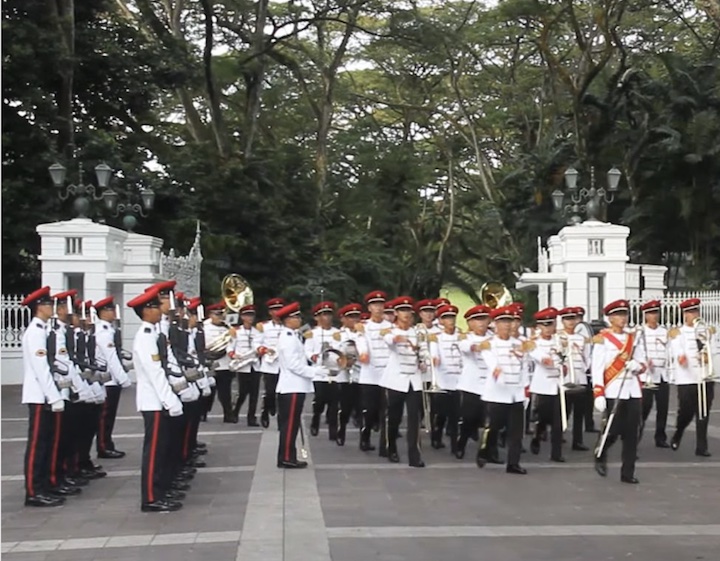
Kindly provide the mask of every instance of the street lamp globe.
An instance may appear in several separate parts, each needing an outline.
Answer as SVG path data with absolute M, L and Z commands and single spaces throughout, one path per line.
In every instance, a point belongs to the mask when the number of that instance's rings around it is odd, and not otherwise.
M 95 171 L 98 184 L 99 187 L 104 188 L 108 186 L 112 173 L 112 169 L 108 165 L 103 162 L 95 167 Z
M 52 181 L 55 187 L 62 187 L 64 183 L 66 175 L 66 168 L 59 163 L 55 163 L 48 168 Z
M 570 192 L 574 192 L 577 186 L 577 181 L 579 173 L 575 168 L 571 167 L 564 172 L 565 181 L 567 188 Z
M 146 211 L 152 210 L 154 206 L 155 194 L 151 189 L 146 189 L 141 192 L 141 197 L 143 206 Z
M 608 189 L 611 193 L 617 191 L 620 179 L 623 174 L 616 168 L 614 167 L 607 172 Z
M 564 194 L 561 190 L 557 189 L 553 191 L 551 196 L 554 208 L 558 211 L 562 210 L 564 199 Z

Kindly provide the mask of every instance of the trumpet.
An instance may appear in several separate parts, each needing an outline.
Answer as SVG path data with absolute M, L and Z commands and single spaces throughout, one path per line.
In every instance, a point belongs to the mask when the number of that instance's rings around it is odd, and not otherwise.
M 564 390 L 571 392 L 583 391 L 583 386 L 578 384 L 573 357 L 573 345 L 569 339 L 569 335 L 565 332 L 561 332 L 557 336 L 561 351 L 559 354 L 562 358 L 563 364 L 567 366 L 569 378 L 569 381 L 564 384 Z
M 258 358 L 258 354 L 256 350 L 252 349 L 242 354 L 237 355 L 232 358 L 229 363 L 229 370 L 233 372 L 239 372 L 243 368 L 255 362 Z
M 698 349 L 698 354 L 700 371 L 698 374 L 697 390 L 698 408 L 698 419 L 705 419 L 708 415 L 707 386 L 707 382 L 713 378 L 714 372 L 712 350 L 712 331 L 703 318 L 698 317 L 693 320 L 693 326 Z
M 648 362 L 648 369 L 645 375 L 645 379 L 643 383 L 643 389 L 648 390 L 657 390 L 658 386 L 653 382 L 651 376 L 653 369 L 650 358 L 648 353 L 648 349 L 645 330 L 643 327 L 639 326 L 638 328 L 640 332 L 639 336 L 642 340 L 643 350 L 645 354 L 646 359 Z

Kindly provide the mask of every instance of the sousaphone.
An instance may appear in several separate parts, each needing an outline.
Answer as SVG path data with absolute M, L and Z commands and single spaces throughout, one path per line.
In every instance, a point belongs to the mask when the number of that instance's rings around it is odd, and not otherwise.
M 249 283 L 243 277 L 235 273 L 225 275 L 221 283 L 221 293 L 226 309 L 226 313 L 225 320 L 227 324 L 232 325 L 239 323 L 238 318 L 238 314 L 240 309 L 245 306 L 254 303 L 254 295 Z M 234 330 L 229 328 L 226 332 L 209 343 L 206 348 L 206 354 L 210 360 L 216 360 L 225 355 L 228 346 L 230 342 L 234 337 Z

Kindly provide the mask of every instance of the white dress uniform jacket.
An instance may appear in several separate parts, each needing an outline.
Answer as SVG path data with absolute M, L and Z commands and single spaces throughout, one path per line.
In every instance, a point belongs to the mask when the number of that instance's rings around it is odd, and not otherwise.
M 557 353 L 559 349 L 559 343 L 556 336 L 548 339 L 540 337 L 528 343 L 528 358 L 534 362 L 534 370 L 530 386 L 531 393 L 541 395 L 558 395 L 559 391 L 559 386 L 562 374 L 562 369 L 561 360 Z M 554 362 L 552 367 L 546 366 L 541 362 L 549 357 Z
M 212 342 L 223 336 L 227 332 L 228 328 L 225 324 L 217 325 L 212 324 L 211 319 L 205 320 L 203 325 L 205 336 L 206 345 L 207 347 L 211 346 Z M 216 370 L 229 370 L 229 363 L 230 359 L 226 352 L 222 357 L 217 360 L 218 365 Z
M 309 366 L 305 353 L 302 337 L 299 331 L 283 327 L 277 342 L 277 346 L 279 369 L 279 377 L 275 392 L 282 394 L 299 393 L 314 393 L 313 379 L 317 376 L 321 376 L 327 373 L 323 367 Z
M 71 389 L 80 395 L 80 400 L 85 400 L 91 395 L 86 383 L 82 379 L 76 366 L 72 361 L 69 353 L 67 349 L 68 344 L 67 341 L 68 337 L 74 337 L 74 332 L 68 330 L 67 324 L 60 320 L 57 320 L 58 326 L 56 330 L 56 352 L 55 361 L 64 365 L 68 372 L 67 377 L 56 374 L 52 376 L 60 388 L 60 378 L 66 378 L 66 381 L 71 383 Z M 60 389 L 63 400 L 70 401 L 70 388 Z
M 488 371 L 487 365 L 482 357 L 482 351 L 472 351 L 473 345 L 480 345 L 493 336 L 489 332 L 482 336 L 471 332 L 466 334 L 465 338 L 460 340 L 458 344 L 460 350 L 463 354 L 462 363 L 462 368 L 456 389 L 481 396 L 487 381 Z
M 304 346 L 306 358 L 314 364 L 321 365 L 321 354 L 324 347 L 339 350 L 339 340 L 334 336 L 340 332 L 335 326 L 328 329 L 323 329 L 317 326 L 304 334 L 305 341 Z M 317 382 L 321 382 L 336 381 L 333 377 L 327 376 L 327 371 L 323 370 L 324 374 L 318 374 L 313 380 Z
M 199 365 L 198 370 L 203 376 L 194 382 L 194 383 L 204 396 L 208 396 L 211 394 L 210 387 L 210 381 L 206 374 L 207 368 L 203 365 Z M 192 328 L 189 333 L 188 342 L 188 352 L 193 358 L 198 359 L 195 341 L 198 332 L 197 328 Z
M 281 323 L 276 323 L 271 320 L 256 324 L 261 334 L 259 345 L 277 352 L 278 341 L 281 333 L 287 330 Z M 259 371 L 268 374 L 278 374 L 280 368 L 278 358 L 272 356 L 272 353 L 265 353 L 261 359 Z
M 522 344 L 520 340 L 512 337 L 506 340 L 495 336 L 489 340 L 490 348 L 482 351 L 483 358 L 488 367 L 488 374 L 483 394 L 484 402 L 501 403 L 508 403 L 525 402 L 525 388 L 529 385 L 528 374 L 524 366 L 524 357 L 515 354 L 521 352 Z M 493 374 L 496 368 L 500 368 L 501 372 L 496 379 Z
M 659 325 L 655 328 L 651 328 L 646 325 L 643 326 L 645 341 L 645 345 L 647 349 L 648 367 L 646 374 L 640 375 L 644 382 L 647 376 L 653 383 L 658 384 L 662 381 L 669 382 L 668 361 L 669 350 L 668 345 L 668 332 L 666 328 Z
M 251 351 L 257 352 L 262 335 L 255 327 L 246 328 L 242 325 L 236 328 L 236 335 L 228 349 L 228 356 L 232 358 L 244 355 Z M 259 359 L 241 368 L 238 372 L 243 373 L 250 373 L 253 368 L 257 369 L 260 363 Z
M 628 332 L 618 334 L 606 329 L 595 337 L 592 355 L 592 365 L 591 369 L 593 386 L 595 397 L 598 397 L 597 388 L 603 388 L 603 395 L 607 398 L 618 399 L 642 398 L 642 386 L 639 375 L 645 364 L 646 360 L 644 353 L 637 341 L 637 335 L 635 349 L 631 357 L 626 363 L 626 367 L 606 385 L 604 381 L 605 372 L 619 354 L 628 337 Z M 622 344 L 620 348 L 614 340 Z
M 701 357 L 698 347 L 694 328 L 689 326 L 684 325 L 679 328 L 675 328 L 670 331 L 668 335 L 670 343 L 670 351 L 673 364 L 675 379 L 674 383 L 678 385 L 684 385 L 697 384 L 702 378 L 703 367 L 701 363 Z M 687 358 L 687 362 L 684 366 L 680 364 L 679 359 L 683 355 Z
M 439 320 L 435 319 L 430 327 L 426 326 L 428 335 L 432 339 L 434 335 L 436 335 L 443 332 L 443 328 L 439 324 Z M 425 371 L 421 373 L 422 378 L 425 383 L 432 383 L 432 372 L 429 367 Z
M 23 334 L 22 339 L 24 374 L 22 393 L 22 404 L 51 404 L 62 401 L 62 397 L 54 381 L 47 359 L 47 324 L 35 316 L 30 323 Z
M 433 359 L 437 359 L 438 364 L 435 367 L 436 382 L 441 389 L 449 391 L 456 391 L 462 368 L 462 354 L 459 347 L 459 342 L 466 336 L 456 329 L 454 333 L 450 334 L 444 331 L 432 335 L 431 340 L 431 352 Z
M 418 345 L 417 333 L 414 327 L 406 330 L 396 326 L 383 336 L 383 340 L 390 350 L 388 361 L 379 383 L 381 387 L 401 392 L 418 391 L 423 390 L 423 381 L 418 361 L 418 355 L 415 349 Z M 405 336 L 410 342 L 394 343 L 395 336 Z
M 571 353 L 574 371 L 576 379 L 573 381 L 579 385 L 587 385 L 588 383 L 586 372 L 591 365 L 592 341 L 576 331 L 575 333 L 571 334 L 564 333 L 568 336 L 569 346 Z M 568 377 L 569 375 L 569 363 L 568 365 Z M 571 381 L 569 377 L 567 381 Z
M 157 332 L 153 324 L 146 322 L 142 322 L 140 327 L 134 338 L 133 347 L 133 361 L 137 375 L 136 404 L 138 411 L 156 411 L 167 410 L 173 415 L 181 415 L 183 407 L 181 400 L 172 390 L 161 364 L 160 353 L 158 349 Z
M 383 334 L 392 329 L 393 324 L 386 320 L 376 322 L 369 320 L 359 328 L 362 332 L 362 336 L 358 336 L 356 340 L 359 355 L 368 355 L 369 359 L 369 363 L 361 363 L 359 381 L 362 384 L 373 385 L 379 385 L 390 355 L 390 351 L 383 338 Z
M 96 356 L 107 362 L 107 368 L 112 378 L 104 385 L 109 386 L 115 386 L 130 387 L 130 379 L 120 361 L 115 345 L 114 338 L 115 330 L 109 322 L 97 319 L 95 336 L 96 342 Z
M 341 327 L 338 332 L 334 336 L 338 346 L 337 347 L 341 352 L 345 353 L 350 344 L 355 343 L 355 347 L 357 348 L 357 344 L 356 340 L 362 335 L 346 327 Z M 348 369 L 343 369 L 333 380 L 338 383 L 347 383 L 351 382 L 356 383 L 359 381 L 359 377 L 360 367 L 356 364 Z

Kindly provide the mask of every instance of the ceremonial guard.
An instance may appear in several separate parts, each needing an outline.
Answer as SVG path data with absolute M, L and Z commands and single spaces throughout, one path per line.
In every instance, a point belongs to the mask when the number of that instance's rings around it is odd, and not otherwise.
M 640 434 L 641 439 L 645 423 L 650 414 L 654 402 L 656 406 L 655 445 L 659 448 L 669 448 L 666 432 L 670 390 L 668 368 L 668 330 L 663 326 L 659 325 L 661 303 L 658 299 L 644 303 L 641 307 L 644 320 L 642 336 L 643 340 L 643 349 L 647 357 L 648 370 L 645 374 L 646 379 L 642 394 L 642 418 Z
M 383 433 L 389 462 L 398 463 L 400 459 L 397 449 L 397 437 L 405 406 L 407 405 L 407 430 L 408 466 L 420 468 L 426 466 L 421 457 L 420 434 L 420 420 L 422 408 L 422 392 L 423 388 L 422 371 L 431 359 L 430 355 L 423 356 L 422 347 L 425 343 L 419 340 L 418 333 L 413 325 L 414 316 L 413 309 L 413 301 L 410 297 L 405 296 L 394 299 L 394 309 L 397 316 L 396 325 L 382 337 L 390 350 L 388 361 L 380 381 L 380 386 L 385 388 L 387 408 Z
M 339 330 L 332 325 L 335 303 L 328 301 L 322 301 L 313 308 L 313 313 L 317 326 L 305 333 L 305 353 L 308 360 L 317 365 L 322 365 L 326 354 L 329 349 L 338 350 L 339 344 Z M 335 441 L 337 437 L 337 430 L 339 395 L 339 388 L 329 371 L 323 370 L 324 374 L 320 374 L 313 380 L 314 386 L 313 412 L 310 428 L 311 436 L 317 436 L 319 432 L 320 420 L 323 413 L 327 407 L 327 415 L 329 434 L 329 440 Z
M 641 413 L 642 388 L 639 376 L 646 371 L 645 357 L 635 332 L 625 331 L 628 322 L 629 304 L 626 300 L 617 300 L 607 305 L 603 310 L 611 326 L 595 336 L 592 358 L 592 374 L 595 410 L 604 413 L 603 426 L 595 453 L 595 470 L 603 477 L 607 475 L 607 452 L 619 435 L 622 439 L 622 458 L 621 481 L 632 484 L 639 483 L 634 474 L 637 455 L 637 446 Z
M 25 506 L 59 506 L 66 502 L 64 498 L 50 493 L 49 475 L 54 431 L 54 414 L 64 411 L 64 400 L 54 380 L 47 349 L 48 330 L 48 322 L 53 314 L 53 300 L 50 295 L 50 287 L 44 287 L 31 293 L 23 300 L 22 305 L 30 307 L 33 318 L 23 334 L 22 343 L 24 373 L 22 393 L 22 403 L 28 405 L 29 415 L 28 436 L 24 464 L 25 486 Z M 50 360 L 54 362 L 54 355 Z
M 358 361 L 361 363 L 359 380 L 361 391 L 362 421 L 359 446 L 362 451 L 371 451 L 376 449 L 371 443 L 371 433 L 374 426 L 378 425 L 384 417 L 384 393 L 380 386 L 380 381 L 389 358 L 389 350 L 383 339 L 383 335 L 389 332 L 393 324 L 385 318 L 385 311 L 387 304 L 387 294 L 382 291 L 377 290 L 367 294 L 364 299 L 371 317 L 363 324 L 356 326 L 356 330 L 362 334 L 356 341 L 359 355 Z
M 283 325 L 281 321 L 277 316 L 277 312 L 286 305 L 282 298 L 273 298 L 265 302 L 271 319 L 261 323 L 258 323 L 256 327 L 262 335 L 259 352 L 261 358 L 259 369 L 263 379 L 264 390 L 261 417 L 261 423 L 266 429 L 269 425 L 269 417 L 276 415 L 276 386 L 278 382 L 279 365 L 277 359 L 277 344 Z
M 489 373 L 483 393 L 483 400 L 486 405 L 487 421 L 478 452 L 477 461 L 479 467 L 483 467 L 487 461 L 497 461 L 497 434 L 502 428 L 506 429 L 507 454 L 507 473 L 522 474 L 528 473 L 520 465 L 525 408 L 529 399 L 529 383 L 527 370 L 523 368 L 524 358 L 523 344 L 517 338 L 511 337 L 512 324 L 514 311 L 507 306 L 493 310 L 491 314 L 495 327 L 495 336 L 481 344 L 482 356 L 488 367 Z
M 106 397 L 100 414 L 98 431 L 96 443 L 98 458 L 113 459 L 124 457 L 126 453 L 116 449 L 112 437 L 114 427 L 122 389 L 131 387 L 131 381 L 120 360 L 121 342 L 116 339 L 114 323 L 117 319 L 117 312 L 113 297 L 108 297 L 95 302 L 94 306 L 98 319 L 95 326 L 96 356 L 104 362 L 111 377 L 105 384 Z
M 211 398 L 211 389 L 215 378 L 207 376 L 208 370 L 206 363 L 203 321 L 201 309 L 202 303 L 200 298 L 196 297 L 187 301 L 186 309 L 188 314 L 188 353 L 196 362 L 199 376 L 195 382 L 201 392 L 201 399 L 193 403 L 190 408 L 184 403 L 184 414 L 188 416 L 188 426 L 183 447 L 183 460 L 194 467 L 205 467 L 205 462 L 198 457 L 207 453 L 207 447 L 205 443 L 199 442 L 197 438 L 201 419 L 207 410 L 206 399 Z
M 451 447 L 451 452 L 454 456 L 457 452 L 458 436 L 458 421 L 460 406 L 460 394 L 457 387 L 462 368 L 462 355 L 459 344 L 466 336 L 456 326 L 457 307 L 452 305 L 442 305 L 435 311 L 440 324 L 441 331 L 431 335 L 431 349 L 435 366 L 436 385 L 444 392 L 433 394 L 434 413 L 432 418 L 431 443 L 432 447 L 436 449 L 444 448 L 443 433 L 447 424 Z
M 537 418 L 534 432 L 531 442 L 530 449 L 533 454 L 539 454 L 541 436 L 549 425 L 551 429 L 550 435 L 551 447 L 551 460 L 557 462 L 565 462 L 562 453 L 562 445 L 564 425 L 565 401 L 562 356 L 556 333 L 557 309 L 550 307 L 537 312 L 534 317 L 540 330 L 540 335 L 527 343 L 528 357 L 534 364 L 534 369 L 530 387 L 531 394 L 535 397 Z
M 228 354 L 232 371 L 237 373 L 238 387 L 238 396 L 233 411 L 233 417 L 237 420 L 241 408 L 246 398 L 248 398 L 247 427 L 255 427 L 259 426 L 256 414 L 259 395 L 260 373 L 255 369 L 258 365 L 258 351 L 262 335 L 253 325 L 255 321 L 256 313 L 255 306 L 250 304 L 240 308 L 239 313 L 241 324 L 235 330 L 235 336 L 228 350 Z
M 572 411 L 573 420 L 572 443 L 572 451 L 585 451 L 589 449 L 584 443 L 583 422 L 584 424 L 586 409 L 591 406 L 587 401 L 587 392 L 586 387 L 588 382 L 587 373 L 590 367 L 591 359 L 591 340 L 576 332 L 576 327 L 578 322 L 577 307 L 567 307 L 560 310 L 558 314 L 562 322 L 562 328 L 559 334 L 558 338 L 563 350 L 563 354 L 567 356 L 568 384 L 567 402 L 569 415 Z
M 585 387 L 586 391 L 585 422 L 585 433 L 597 433 L 598 431 L 595 427 L 593 412 L 594 412 L 592 383 L 589 363 L 588 362 L 587 377 L 588 382 Z M 575 307 L 577 323 L 575 330 L 576 333 L 583 337 L 586 341 L 590 341 L 589 346 L 589 352 L 591 357 L 594 334 L 594 331 L 592 327 L 584 318 L 586 312 L 583 307 Z
M 221 356 L 215 357 L 215 375 L 217 391 L 217 397 L 223 410 L 223 423 L 238 423 L 238 417 L 234 415 L 231 392 L 231 388 L 234 374 L 229 370 L 230 358 L 226 352 L 221 352 Z M 231 334 L 236 330 L 227 326 L 224 320 L 225 303 L 218 302 L 205 307 L 208 317 L 203 326 L 207 344 L 211 346 L 217 340 L 226 336 L 229 329 Z
M 703 457 L 709 457 L 707 434 L 709 417 L 714 395 L 714 384 L 711 380 L 712 374 L 708 370 L 712 351 L 712 328 L 705 327 L 700 317 L 700 299 L 692 298 L 682 302 L 679 306 L 683 316 L 683 326 L 672 329 L 669 334 L 671 354 L 675 370 L 675 382 L 678 387 L 678 411 L 675 432 L 670 440 L 673 451 L 678 449 L 685 430 L 695 417 L 696 433 L 695 455 Z
M 465 337 L 458 342 L 459 350 L 463 353 L 461 373 L 457 385 L 457 390 L 460 394 L 460 409 L 458 425 L 458 442 L 455 454 L 458 459 L 463 459 L 468 440 L 476 435 L 480 427 L 484 425 L 485 419 L 485 408 L 482 399 L 483 390 L 487 380 L 487 366 L 482 357 L 482 343 L 492 336 L 488 329 L 490 322 L 490 308 L 484 305 L 480 305 L 470 308 L 463 317 L 467 320 L 469 330 Z
M 361 336 L 361 332 L 356 331 L 356 326 L 359 320 L 362 309 L 361 305 L 357 303 L 351 303 L 337 310 L 342 326 L 335 336 L 339 344 L 339 348 L 345 358 L 345 366 L 335 379 L 339 390 L 338 426 L 336 443 L 340 446 L 344 446 L 346 438 L 346 428 L 351 416 L 357 414 L 359 409 L 359 379 L 360 367 L 357 362 L 358 352 L 357 339 Z
M 326 368 L 319 366 L 309 366 L 306 358 L 302 335 L 298 332 L 302 322 L 299 304 L 295 302 L 281 308 L 275 312 L 275 317 L 282 322 L 283 327 L 277 341 L 277 351 L 279 367 L 279 377 L 277 385 L 278 411 L 278 419 L 280 427 L 277 466 L 281 468 L 307 468 L 307 462 L 297 458 L 296 441 L 298 431 L 301 430 L 301 416 L 306 394 L 314 392 L 313 379 L 318 376 L 326 376 L 328 373 Z

